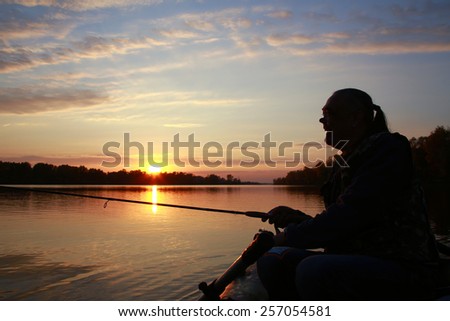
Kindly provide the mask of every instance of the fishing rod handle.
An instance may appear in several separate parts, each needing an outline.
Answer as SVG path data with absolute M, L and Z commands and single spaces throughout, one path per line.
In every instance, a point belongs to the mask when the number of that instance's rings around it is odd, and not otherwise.
M 244 213 L 246 214 L 245 215 L 249 217 L 259 218 L 263 219 L 267 219 L 271 217 L 271 215 L 265 212 L 253 211 L 248 211 Z

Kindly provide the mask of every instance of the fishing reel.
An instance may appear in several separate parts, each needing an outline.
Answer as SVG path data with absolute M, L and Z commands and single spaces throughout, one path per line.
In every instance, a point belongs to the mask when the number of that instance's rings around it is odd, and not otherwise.
M 253 211 L 248 211 L 244 213 L 246 214 L 245 215 L 249 217 L 260 218 L 264 221 L 268 220 L 271 218 L 271 214 L 265 212 Z M 281 232 L 279 227 L 275 224 L 274 223 L 275 234 L 279 234 Z M 269 232 L 265 230 L 264 230 L 260 230 L 260 232 Z M 270 231 L 269 233 L 271 233 Z M 273 233 L 272 234 L 273 236 Z

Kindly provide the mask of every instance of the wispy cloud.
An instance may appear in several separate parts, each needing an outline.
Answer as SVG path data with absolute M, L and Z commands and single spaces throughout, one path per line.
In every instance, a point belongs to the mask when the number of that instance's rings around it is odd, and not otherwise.
M 336 15 L 330 12 L 322 11 L 308 11 L 301 14 L 301 17 L 305 20 L 327 24 L 329 23 L 334 24 L 339 22 L 340 20 Z
M 288 19 L 292 17 L 293 16 L 293 12 L 290 10 L 277 10 L 275 11 L 271 11 L 266 15 L 272 18 L 283 19 Z
M 55 46 L 50 44 L 42 48 L 32 47 L 16 47 L 12 46 L 4 48 L 0 50 L 0 73 L 5 73 L 24 70 L 44 65 L 54 65 L 67 62 L 77 62 L 83 59 L 94 59 L 108 57 L 118 54 L 123 55 L 142 49 L 156 47 L 165 45 L 165 42 L 148 37 L 144 37 L 137 39 L 133 39 L 121 37 L 105 37 L 90 35 L 81 40 L 70 43 L 65 46 Z
M 138 25 L 141 32 L 119 35 L 102 35 L 90 34 L 77 39 L 76 34 L 66 40 L 65 36 L 76 28 L 75 18 L 61 19 L 69 16 L 63 13 L 61 17 L 54 13 L 35 17 L 25 15 L 16 10 L 9 16 L 4 12 L 0 21 L 0 37 L 4 40 L 0 47 L 0 73 L 8 73 L 26 70 L 42 66 L 76 62 L 86 59 L 108 58 L 118 55 L 124 56 L 142 51 L 155 52 L 168 48 L 175 49 L 188 46 L 195 50 L 196 56 L 213 57 L 213 53 L 225 52 L 224 58 L 236 57 L 238 59 L 273 53 L 274 50 L 280 50 L 287 54 L 296 55 L 333 54 L 398 54 L 424 52 L 447 52 L 450 28 L 449 24 L 433 23 L 426 26 L 411 23 L 422 14 L 433 16 L 438 15 L 440 10 L 449 10 L 449 6 L 432 4 L 421 6 L 393 6 L 386 9 L 393 16 L 401 16 L 404 21 L 400 26 L 383 17 L 375 16 L 369 12 L 349 12 L 347 18 L 359 23 L 358 30 L 343 30 L 340 24 L 343 18 L 325 9 L 295 13 L 303 18 L 301 25 L 292 18 L 294 11 L 290 9 L 280 9 L 273 6 L 237 7 L 207 11 L 186 13 L 140 21 Z M 5 1 L 30 7 L 39 5 L 77 11 L 133 5 L 154 5 L 162 1 L 51 1 Z M 34 44 L 9 44 L 9 40 L 48 37 L 56 39 L 55 41 L 44 41 L 38 46 Z M 281 19 L 292 28 L 277 28 L 274 24 L 264 23 L 264 19 Z M 305 28 L 305 23 L 316 23 L 318 20 L 324 24 L 320 31 Z M 412 35 L 421 36 L 412 41 Z M 214 43 L 214 48 L 208 45 Z
M 240 98 L 218 97 L 218 95 L 211 92 L 204 92 L 172 91 L 163 91 L 161 92 L 151 92 L 135 94 L 128 101 L 130 104 L 133 100 L 143 103 L 148 106 L 161 107 L 168 107 L 173 106 L 181 108 L 194 107 L 199 107 L 206 108 L 248 106 L 252 105 L 258 100 L 249 98 Z
M 136 68 L 125 71 L 118 75 L 123 77 L 126 76 L 134 75 L 139 74 L 149 74 L 160 73 L 168 71 L 180 69 L 185 68 L 190 66 L 188 62 L 184 61 L 185 62 L 164 63 L 147 66 L 139 67 L 141 68 Z
M 3 0 L 2 3 L 9 4 L 16 4 L 28 7 L 42 6 L 59 8 L 74 11 L 84 11 L 101 9 L 110 8 L 120 8 L 136 6 L 144 6 L 160 4 L 164 0 L 129 0 L 125 1 L 121 0 L 97 0 L 93 1 L 87 0 Z
M 172 128 L 195 128 L 204 127 L 204 125 L 203 124 L 193 123 L 172 123 L 168 124 L 164 124 L 163 126 L 165 127 Z
M 214 24 L 210 21 L 201 20 L 197 20 L 194 18 L 187 18 L 185 21 L 186 25 L 191 28 L 194 29 L 205 32 L 212 32 L 216 30 L 216 28 Z
M 290 45 L 302 45 L 311 43 L 317 41 L 317 39 L 312 38 L 312 37 L 300 34 L 275 34 L 273 35 L 269 35 L 266 39 L 266 40 L 269 45 L 277 47 L 277 46 Z
M 40 75 L 36 78 L 43 80 L 54 81 L 59 83 L 62 82 L 68 82 L 73 83 L 73 82 L 85 79 L 97 77 L 96 75 L 85 72 L 65 72 L 61 73 L 52 73 L 45 75 Z
M 43 112 L 64 110 L 74 108 L 88 108 L 109 101 L 107 93 L 84 89 L 68 89 L 50 92 L 44 89 L 18 88 L 0 88 L 0 113 L 5 114 L 30 114 Z
M 90 34 L 78 40 L 76 34 L 67 39 L 63 38 L 76 27 L 74 21 L 63 24 L 64 19 L 55 18 L 55 14 L 34 18 L 29 16 L 13 14 L 11 19 L 2 19 L 0 35 L 3 35 L 3 42 L 0 48 L 0 73 L 8 73 L 22 71 L 42 66 L 50 66 L 65 63 L 79 62 L 84 59 L 92 59 L 107 58 L 117 55 L 126 55 L 135 53 L 142 50 L 149 50 L 154 52 L 159 49 L 168 48 L 174 49 L 181 46 L 204 46 L 227 38 L 235 44 L 237 49 L 248 51 L 257 44 L 257 37 L 239 36 L 240 30 L 250 28 L 253 23 L 249 18 L 243 16 L 244 8 L 229 8 L 224 10 L 184 14 L 155 19 L 149 19 L 148 26 L 142 25 L 141 30 L 149 30 L 137 36 L 133 34 L 127 34 L 123 36 Z M 15 39 L 31 39 L 37 37 L 47 37 L 39 45 L 19 43 L 10 44 L 4 41 Z M 67 7 L 66 3 L 21 1 L 11 2 L 30 6 L 37 5 L 60 6 Z M 118 2 L 111 1 L 99 2 L 99 7 L 119 5 Z M 73 5 L 75 7 L 81 3 L 75 1 Z M 48 37 L 53 38 L 57 41 L 50 41 Z
M 446 42 L 419 42 L 421 43 L 402 41 L 404 42 L 392 41 L 385 41 L 387 42 L 357 43 L 354 44 L 350 42 L 334 44 L 316 52 L 343 54 L 366 54 L 370 55 L 381 54 L 399 54 L 422 53 L 429 53 L 450 52 L 450 43 Z
M 161 30 L 160 33 L 161 34 L 166 37 L 172 39 L 190 39 L 199 37 L 199 34 L 196 33 L 188 30 L 178 29 L 172 29 L 168 30 Z
M 336 32 L 308 35 L 304 35 L 296 33 L 284 33 L 268 35 L 265 39 L 266 43 L 272 47 L 290 54 L 304 56 L 308 55 L 325 54 L 331 55 L 338 54 L 362 54 L 366 55 L 385 54 L 433 53 L 450 52 L 450 26 L 445 26 L 439 25 L 434 27 L 430 26 L 426 27 L 393 27 L 389 26 L 381 27 L 376 26 L 361 32 Z
M 33 122 L 14 122 L 12 123 L 6 123 L 1 126 L 4 127 L 40 127 L 44 127 L 47 125 L 43 123 Z
M 135 51 L 135 50 L 162 46 L 166 44 L 165 42 L 149 37 L 134 38 L 122 37 L 104 37 L 91 35 L 84 38 L 83 40 L 72 43 L 75 50 L 75 56 L 79 58 L 96 58 L 106 56 L 110 56 L 114 54 L 126 54 Z
M 68 35 L 75 26 L 75 22 L 69 17 L 65 15 L 48 15 L 35 17 L 23 14 L 20 10 L 10 9 L 0 13 L 0 38 L 6 41 L 21 39 L 32 39 L 46 37 L 51 37 L 61 39 Z
M 86 116 L 85 115 L 84 120 L 90 122 L 96 122 L 104 124 L 105 123 L 116 123 L 135 120 L 143 116 L 139 115 L 127 115 L 129 116 L 121 115 L 111 115 L 109 112 L 106 116 L 106 114 L 100 114 L 96 113 L 96 114 L 90 116 Z

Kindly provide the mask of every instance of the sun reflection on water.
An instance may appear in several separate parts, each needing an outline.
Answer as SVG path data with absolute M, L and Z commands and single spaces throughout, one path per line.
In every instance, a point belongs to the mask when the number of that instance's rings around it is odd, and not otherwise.
M 152 201 L 153 205 L 152 206 L 152 210 L 153 214 L 156 214 L 158 205 L 157 207 L 158 198 L 157 185 L 153 185 L 152 188 Z

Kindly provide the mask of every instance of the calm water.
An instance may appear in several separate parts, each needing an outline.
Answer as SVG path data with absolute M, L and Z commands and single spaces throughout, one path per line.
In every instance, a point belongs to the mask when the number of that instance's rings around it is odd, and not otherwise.
M 0 299 L 5 300 L 193 300 L 199 297 L 197 286 L 200 281 L 210 282 L 224 271 L 251 241 L 253 236 L 260 228 L 271 229 L 269 225 L 257 219 L 237 215 L 176 209 L 166 207 L 109 202 L 104 209 L 104 201 L 64 196 L 25 192 L 0 191 Z M 246 211 L 250 210 L 265 211 L 282 204 L 301 209 L 312 216 L 321 210 L 323 205 L 320 197 L 315 189 L 296 187 L 268 186 L 222 186 L 218 187 L 198 186 L 119 187 L 53 186 L 70 192 L 110 197 Z M 441 238 L 448 240 L 449 231 L 448 221 L 433 224 Z
M 166 207 L 109 202 L 104 209 L 104 201 L 38 193 L 2 191 L 0 201 L 0 299 L 51 300 L 184 300 L 198 298 L 197 284 L 202 281 L 210 281 L 221 274 L 247 246 L 259 228 L 272 228 L 258 219 L 237 215 L 176 209 Z M 84 187 L 70 187 L 69 192 L 111 197 L 237 210 L 241 211 L 252 210 L 266 211 L 279 204 L 287 204 L 303 208 L 310 213 L 316 213 L 322 206 L 321 200 L 314 191 L 270 186 L 221 187 Z

